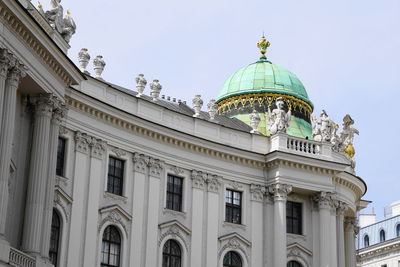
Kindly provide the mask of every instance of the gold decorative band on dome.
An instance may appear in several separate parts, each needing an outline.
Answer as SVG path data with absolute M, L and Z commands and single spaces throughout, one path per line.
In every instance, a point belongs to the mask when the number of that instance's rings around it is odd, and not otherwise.
M 278 97 L 282 97 L 288 106 L 289 110 L 293 110 L 298 109 L 299 111 L 307 116 L 310 116 L 314 108 L 308 103 L 302 100 L 297 98 L 290 95 L 281 94 L 273 93 L 260 93 L 256 94 L 252 94 L 240 95 L 228 98 L 218 102 L 218 115 L 232 110 L 237 110 L 240 103 L 243 107 L 249 102 L 251 108 L 258 104 L 260 108 L 266 101 L 270 108 L 272 104 Z

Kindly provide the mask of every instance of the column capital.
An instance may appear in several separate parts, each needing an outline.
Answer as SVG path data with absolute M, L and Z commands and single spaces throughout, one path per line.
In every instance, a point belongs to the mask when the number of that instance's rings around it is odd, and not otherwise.
M 63 118 L 65 117 L 68 110 L 68 109 L 65 103 L 55 96 L 53 96 L 53 105 L 54 103 L 52 118 L 52 122 L 58 125 L 60 125 L 62 121 Z
M 160 178 L 162 173 L 162 171 L 164 168 L 164 162 L 158 159 L 157 159 L 150 157 L 149 156 L 148 164 L 149 170 L 149 174 L 154 177 Z
M 138 172 L 145 174 L 147 169 L 149 158 L 149 157 L 143 154 L 137 153 L 139 152 L 134 152 L 132 158 L 132 160 L 134 164 L 134 169 L 137 173 Z
M 287 199 L 287 195 L 292 191 L 292 187 L 291 185 L 279 183 L 274 183 L 276 184 L 269 185 L 268 188 L 268 192 L 273 195 L 274 201 L 286 201 Z
M 97 158 L 102 160 L 105 153 L 107 147 L 106 142 L 101 139 L 93 137 L 92 136 L 90 142 L 89 146 L 91 147 L 91 157 Z
M 43 116 L 52 117 L 54 106 L 54 96 L 50 93 L 42 93 L 44 94 L 40 94 L 34 98 L 35 111 L 35 115 L 38 116 Z
M 207 174 L 201 171 L 193 170 L 192 171 L 191 175 L 192 181 L 192 187 L 195 188 L 203 190 L 205 189 L 206 182 L 207 178 Z
M 207 183 L 207 190 L 210 192 L 218 193 L 222 183 L 221 182 L 221 177 L 216 175 L 208 174 L 207 177 L 206 181 Z
M 343 216 L 345 212 L 349 207 L 350 206 L 346 203 L 342 201 L 338 201 L 337 204 L 337 215 L 342 216 Z
M 345 227 L 345 231 L 348 232 L 352 232 L 354 235 L 355 236 L 357 235 L 359 231 L 359 227 L 357 226 L 357 222 L 356 217 L 345 217 L 344 221 Z
M 88 154 L 89 152 L 89 146 L 91 142 L 91 137 L 85 133 L 79 132 L 81 131 L 76 131 L 75 134 L 74 138 L 75 142 L 75 150 L 84 154 Z
M 250 186 L 251 200 L 254 201 L 262 202 L 264 198 L 264 196 L 267 191 L 265 186 L 258 184 L 251 184 Z
M 22 78 L 24 78 L 26 75 L 27 70 L 26 66 L 21 63 L 17 61 L 17 62 L 9 71 L 7 76 L 7 80 L 12 87 L 14 87 L 16 90 Z
M 4 77 L 7 77 L 8 71 L 15 66 L 16 62 L 16 58 L 6 49 L 4 48 L 0 48 L 0 75 Z
M 320 193 L 312 197 L 312 200 L 316 203 L 318 204 L 319 209 L 335 209 L 337 206 L 337 201 L 336 196 L 334 193 L 328 192 L 320 192 Z

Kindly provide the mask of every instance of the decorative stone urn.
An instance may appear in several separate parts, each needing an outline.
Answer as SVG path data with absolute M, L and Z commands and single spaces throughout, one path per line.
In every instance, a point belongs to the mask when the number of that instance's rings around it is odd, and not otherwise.
M 193 117 L 198 117 L 200 114 L 201 109 L 203 105 L 203 100 L 201 99 L 201 95 L 195 95 L 195 96 L 192 101 L 193 107 L 195 114 L 194 113 Z
M 136 80 L 136 88 L 138 92 L 139 93 L 135 96 L 140 97 L 142 95 L 144 90 L 147 83 L 147 80 L 145 79 L 143 74 L 138 74 L 138 75 L 135 80 Z
M 155 79 L 154 79 L 152 83 L 150 85 L 150 96 L 151 96 L 153 101 L 157 101 L 157 98 L 158 100 L 162 87 L 160 83 L 159 85 L 159 80 Z
M 218 106 L 216 103 L 215 99 L 211 99 L 207 105 L 208 109 L 209 117 L 210 115 L 210 120 L 214 120 L 217 110 Z
M 101 76 L 101 75 L 104 70 L 104 68 L 106 64 L 101 55 L 99 55 L 93 60 L 94 70 L 97 80 L 98 79 L 104 80 L 103 79 Z
M 87 48 L 82 48 L 78 54 L 78 59 L 80 66 L 81 71 L 86 74 L 90 74 L 86 69 L 87 66 L 91 57 L 90 56 Z

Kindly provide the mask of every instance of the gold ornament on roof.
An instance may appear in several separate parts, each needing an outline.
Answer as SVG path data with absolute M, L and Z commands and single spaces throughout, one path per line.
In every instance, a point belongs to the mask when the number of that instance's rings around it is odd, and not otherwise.
M 260 50 L 261 55 L 260 59 L 265 60 L 266 60 L 266 56 L 265 55 L 267 51 L 267 49 L 270 45 L 270 42 L 267 40 L 266 40 L 265 36 L 262 36 L 262 38 L 260 40 L 257 44 L 257 46 Z

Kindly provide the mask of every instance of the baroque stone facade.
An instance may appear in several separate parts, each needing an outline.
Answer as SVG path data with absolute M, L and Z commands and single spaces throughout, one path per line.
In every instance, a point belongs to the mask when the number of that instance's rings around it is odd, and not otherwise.
M 87 49 L 81 49 L 78 68 L 64 55 L 76 26 L 70 16 L 63 17 L 60 1 L 52 1 L 52 9 L 46 12 L 24 0 L 5 0 L 0 3 L 0 25 L 12 31 L 3 31 L 0 45 L 0 266 L 83 266 L 100 266 L 104 259 L 107 234 L 115 231 L 118 248 L 118 266 L 161 267 L 167 246 L 177 245 L 181 267 L 224 266 L 224 258 L 232 254 L 239 258 L 243 267 L 283 267 L 293 261 L 305 267 L 355 267 L 355 214 L 366 205 L 361 199 L 367 189 L 365 183 L 355 175 L 354 160 L 330 143 L 286 135 L 291 117 L 280 97 L 272 100 L 279 105 L 270 113 L 274 136 L 263 135 L 259 130 L 260 119 L 255 110 L 249 118 L 251 127 L 237 120 L 218 114 L 219 107 L 214 99 L 207 104 L 208 112 L 202 112 L 203 100 L 196 94 L 190 107 L 184 102 L 169 101 L 159 97 L 162 87 L 158 80 L 152 80 L 147 96 L 145 90 L 147 82 L 141 73 L 136 78 L 137 93 L 129 94 L 100 78 L 106 64 L 101 56 L 95 57 L 95 78 L 85 70 L 90 59 Z M 354 135 L 351 120 L 346 129 Z M 38 23 L 25 23 L 34 20 Z

